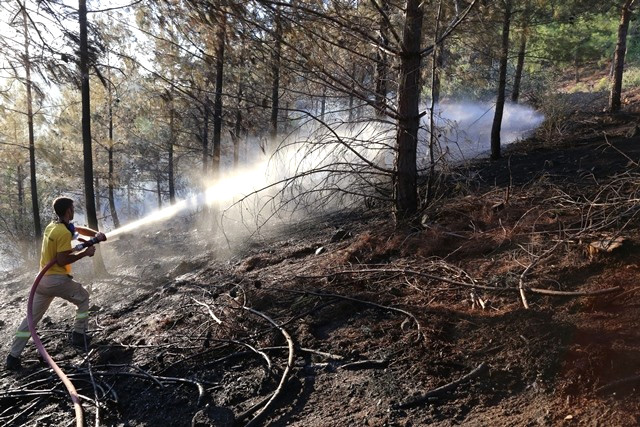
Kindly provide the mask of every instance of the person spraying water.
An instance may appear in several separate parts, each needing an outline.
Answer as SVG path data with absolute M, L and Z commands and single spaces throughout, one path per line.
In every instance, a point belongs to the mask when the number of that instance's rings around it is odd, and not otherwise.
M 75 227 L 72 222 L 74 215 L 74 200 L 64 197 L 57 197 L 53 203 L 53 208 L 58 218 L 46 227 L 43 236 L 40 263 L 41 272 L 39 276 L 40 280 L 35 282 L 29 299 L 28 314 L 18 328 L 6 361 L 6 367 L 10 370 L 18 370 L 21 366 L 20 357 L 31 335 L 30 328 L 31 322 L 34 330 L 55 297 L 63 298 L 77 306 L 73 333 L 70 339 L 73 345 L 84 348 L 89 343 L 90 338 L 86 333 L 89 311 L 89 294 L 79 282 L 73 281 L 71 265 L 84 257 L 92 257 L 95 253 L 94 244 L 107 239 L 103 233 L 84 227 Z M 76 238 L 82 242 L 73 249 L 71 241 Z M 77 237 L 81 235 L 92 238 L 87 241 Z

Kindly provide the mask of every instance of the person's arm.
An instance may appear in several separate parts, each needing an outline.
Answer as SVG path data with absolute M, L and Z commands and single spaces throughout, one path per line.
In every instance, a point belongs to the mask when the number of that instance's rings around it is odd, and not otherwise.
M 71 264 L 87 256 L 91 257 L 95 254 L 95 250 L 96 250 L 95 246 L 92 246 L 78 253 L 72 253 L 72 251 L 66 251 L 58 252 L 56 256 L 56 263 L 63 267 L 66 265 Z
M 103 239 L 100 240 L 104 240 L 104 233 L 102 233 L 92 229 L 86 227 L 76 226 L 75 229 L 80 235 L 82 235 L 90 237 L 95 237 L 98 235 L 102 235 Z

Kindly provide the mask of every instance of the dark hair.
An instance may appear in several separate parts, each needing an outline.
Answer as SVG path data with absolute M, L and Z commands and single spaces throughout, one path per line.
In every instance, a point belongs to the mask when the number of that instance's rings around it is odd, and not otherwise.
M 57 197 L 53 202 L 53 208 L 58 217 L 62 217 L 69 208 L 73 205 L 74 201 L 71 199 L 67 197 Z

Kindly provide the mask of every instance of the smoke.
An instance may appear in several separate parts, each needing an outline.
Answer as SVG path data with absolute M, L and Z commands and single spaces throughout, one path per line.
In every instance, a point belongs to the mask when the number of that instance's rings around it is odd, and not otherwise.
M 488 157 L 490 149 L 490 138 L 496 105 L 488 103 L 460 102 L 458 103 L 443 103 L 436 106 L 435 111 L 435 125 L 437 132 L 439 144 L 438 153 L 446 153 L 446 158 L 451 161 L 461 161 L 481 157 Z M 504 110 L 501 131 L 501 142 L 503 146 L 507 145 L 530 136 L 541 124 L 544 119 L 544 115 L 526 105 L 518 104 L 506 104 Z M 428 141 L 428 118 L 423 118 L 423 124 L 422 141 Z M 428 154 L 428 148 L 424 146 L 423 156 Z
M 254 230 L 275 219 L 287 219 L 339 208 L 362 202 L 363 198 L 388 198 L 390 194 L 385 194 L 392 173 L 396 128 L 392 123 L 364 119 L 354 124 L 337 114 L 328 114 L 323 123 L 310 116 L 302 116 L 291 122 L 296 126 L 287 130 L 287 135 L 274 150 L 273 156 L 260 155 L 256 144 L 249 156 L 255 159 L 253 164 L 235 171 L 226 164 L 216 182 L 203 182 L 199 188 L 206 188 L 186 195 L 175 204 L 153 212 L 136 221 L 108 233 L 107 237 L 113 237 L 149 224 L 164 221 L 177 215 L 187 215 L 207 208 L 208 217 L 226 231 Z M 437 156 L 453 163 L 488 154 L 494 107 L 488 103 L 442 103 L 436 108 Z M 543 116 L 528 106 L 508 104 L 505 108 L 502 130 L 502 144 L 506 145 L 529 135 L 543 121 Z M 428 165 L 428 116 L 424 116 L 419 134 L 418 161 L 420 168 Z

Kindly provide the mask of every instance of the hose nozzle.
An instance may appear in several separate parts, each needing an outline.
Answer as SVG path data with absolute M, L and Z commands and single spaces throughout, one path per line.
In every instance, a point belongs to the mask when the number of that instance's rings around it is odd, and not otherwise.
M 74 251 L 80 251 L 91 246 L 95 245 L 99 243 L 107 240 L 106 235 L 103 233 L 98 233 L 93 237 L 85 241 L 80 243 L 74 247 Z

